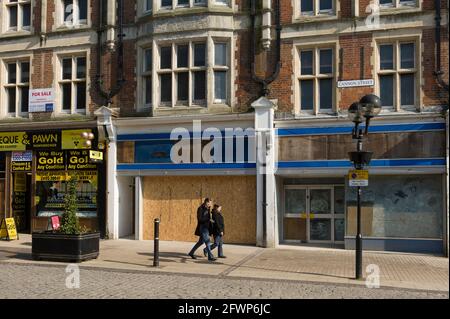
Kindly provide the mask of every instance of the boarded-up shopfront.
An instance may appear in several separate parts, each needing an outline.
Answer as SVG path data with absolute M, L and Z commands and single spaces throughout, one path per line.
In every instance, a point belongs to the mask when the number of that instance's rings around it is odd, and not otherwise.
M 369 186 L 363 187 L 362 200 L 362 224 L 363 246 L 365 250 L 378 250 L 429 253 L 442 253 L 445 249 L 446 236 L 445 179 L 445 122 L 434 122 L 404 123 L 373 123 L 371 127 L 372 131 L 364 141 L 364 150 L 373 152 L 373 158 L 369 166 Z M 356 214 L 356 187 L 349 187 L 348 172 L 352 167 L 347 153 L 355 149 L 355 141 L 351 139 L 350 127 L 334 125 L 321 127 L 283 128 L 279 129 L 279 158 L 277 174 L 280 203 L 278 212 L 280 241 L 301 244 L 322 244 L 354 249 Z
M 160 240 L 194 241 L 199 237 L 193 236 L 197 223 L 196 211 L 203 199 L 207 197 L 212 198 L 214 202 L 222 206 L 226 224 L 225 238 L 227 243 L 256 244 L 256 176 L 168 176 L 164 177 L 143 177 L 143 195 L 144 239 L 153 239 L 153 222 L 155 218 L 160 218 Z
M 197 224 L 197 210 L 205 198 L 210 198 L 216 203 L 221 205 L 225 220 L 225 243 L 256 244 L 257 232 L 257 205 L 256 164 L 252 156 L 254 133 L 252 127 L 254 120 L 251 114 L 247 116 L 229 116 L 230 121 L 219 122 L 213 117 L 201 122 L 201 129 L 197 130 L 198 121 L 194 118 L 184 120 L 176 128 L 170 119 L 145 119 L 139 120 L 125 119 L 117 120 L 118 131 L 117 144 L 117 171 L 118 201 L 116 238 L 135 238 L 141 240 L 150 240 L 154 238 L 154 219 L 160 218 L 160 239 L 168 241 L 195 241 L 199 238 L 194 235 Z M 181 135 L 171 134 L 176 129 Z M 210 150 L 207 145 L 214 145 Z

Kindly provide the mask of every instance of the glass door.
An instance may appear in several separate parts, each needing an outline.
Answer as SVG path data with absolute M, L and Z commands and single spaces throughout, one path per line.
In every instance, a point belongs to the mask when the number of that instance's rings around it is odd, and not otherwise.
M 344 211 L 345 207 L 344 190 L 344 186 L 286 186 L 285 191 L 285 206 L 283 228 L 284 240 L 289 241 L 298 241 L 308 243 L 326 243 L 330 244 L 337 243 L 343 243 L 345 231 L 345 219 Z

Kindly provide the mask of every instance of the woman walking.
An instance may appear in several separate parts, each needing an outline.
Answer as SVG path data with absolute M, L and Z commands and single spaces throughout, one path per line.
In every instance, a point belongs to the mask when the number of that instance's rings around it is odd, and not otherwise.
M 222 207 L 219 205 L 215 204 L 213 209 L 212 212 L 212 218 L 214 222 L 212 228 L 212 234 L 214 238 L 214 244 L 210 246 L 211 251 L 217 247 L 218 249 L 218 258 L 226 258 L 223 253 L 223 248 L 224 224 L 224 218 L 222 212 Z M 206 248 L 204 250 L 204 255 L 207 256 L 208 252 Z

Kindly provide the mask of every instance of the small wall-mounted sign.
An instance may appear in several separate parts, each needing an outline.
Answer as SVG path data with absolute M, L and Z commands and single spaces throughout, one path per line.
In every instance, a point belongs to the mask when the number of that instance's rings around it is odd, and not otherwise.
M 89 158 L 91 163 L 98 163 L 103 161 L 103 152 L 99 151 L 90 150 L 89 153 Z
M 370 86 L 374 86 L 374 80 L 372 79 L 366 79 L 362 80 L 354 80 L 340 81 L 339 80 L 337 84 L 338 88 L 344 88 L 359 87 Z
M 352 187 L 367 187 L 369 183 L 368 178 L 369 180 L 369 174 L 368 170 L 351 170 L 350 169 L 348 179 L 349 177 L 349 186 Z
M 44 89 L 33 89 L 29 91 L 29 113 L 44 112 L 54 112 L 54 93 L 52 88 L 46 88 Z

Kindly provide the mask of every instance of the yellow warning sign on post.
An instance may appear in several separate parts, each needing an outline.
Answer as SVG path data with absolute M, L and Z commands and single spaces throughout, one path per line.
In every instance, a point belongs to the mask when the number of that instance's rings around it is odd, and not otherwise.
M 352 187 L 366 187 L 368 186 L 369 174 L 368 170 L 350 170 L 349 173 L 349 186 Z
M 9 241 L 18 239 L 18 236 L 15 222 L 14 218 L 4 218 L 1 223 L 0 230 L 0 239 L 5 239 Z

